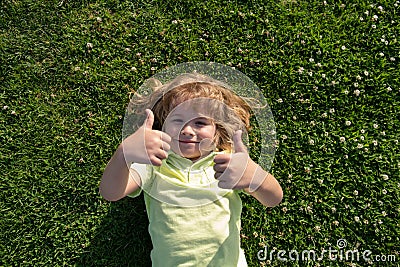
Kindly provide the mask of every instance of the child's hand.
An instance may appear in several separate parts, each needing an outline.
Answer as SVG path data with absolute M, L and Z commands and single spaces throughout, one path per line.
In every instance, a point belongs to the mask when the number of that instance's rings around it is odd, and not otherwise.
M 154 121 L 154 114 L 150 109 L 146 109 L 147 118 L 142 126 L 134 133 L 128 137 L 123 141 L 121 145 L 123 149 L 125 158 L 128 162 L 132 162 L 146 164 L 150 164 L 160 166 L 163 159 L 167 158 L 170 147 L 171 137 L 167 134 L 163 132 L 156 130 L 152 129 Z
M 229 189 L 246 189 L 252 191 L 256 190 L 261 183 L 260 179 L 264 180 L 265 176 L 259 177 L 261 167 L 257 164 L 249 157 L 246 146 L 242 143 L 242 131 L 238 129 L 233 136 L 234 154 L 220 154 L 215 156 L 214 161 L 215 178 L 219 180 L 218 184 L 220 188 Z

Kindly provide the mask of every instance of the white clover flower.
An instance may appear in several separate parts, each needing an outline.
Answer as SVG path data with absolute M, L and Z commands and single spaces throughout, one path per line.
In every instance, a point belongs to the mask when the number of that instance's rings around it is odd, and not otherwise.
M 353 87 L 358 87 L 360 85 L 356 82 L 352 84 L 355 86 Z
M 360 144 L 357 145 L 358 150 L 359 149 L 363 148 L 363 144 L 358 143 Z
M 330 108 L 329 112 L 331 113 L 335 113 L 335 109 L 334 108 Z
M 389 179 L 388 175 L 384 174 L 381 175 L 382 179 L 386 181 L 386 180 L 390 180 Z
M 394 57 L 390 57 L 390 61 L 395 61 L 395 58 Z
M 300 74 L 303 73 L 304 69 L 305 68 L 301 67 L 298 69 L 298 71 Z
M 382 215 L 385 216 L 387 215 L 386 211 L 382 211 Z
M 327 1 L 323 1 L 323 5 L 327 5 Z
M 345 89 L 344 94 L 348 95 L 346 94 L 349 94 L 349 92 L 350 91 L 346 90 Z
M 362 17 L 359 18 L 361 22 L 362 21 L 365 19 Z
M 321 228 L 320 226 L 315 226 L 314 229 L 316 232 L 319 232 Z
M 367 152 L 370 150 L 368 148 L 364 148 L 364 151 Z
M 310 71 L 306 73 L 310 76 L 314 75 L 313 74 L 313 73 L 314 72 Z
M 316 142 L 312 139 L 310 139 L 309 142 L 310 145 L 314 145 L 315 143 Z
M 365 132 L 365 130 L 363 129 L 360 131 L 363 135 Z
M 363 140 L 366 138 L 364 136 L 360 136 L 360 140 L 364 141 Z
M 173 24 L 178 24 L 178 21 L 177 20 L 173 20 L 172 23 Z
M 277 99 L 278 104 L 279 103 L 282 103 L 284 101 L 282 100 L 284 99 L 281 98 Z
M 314 62 L 314 60 L 315 59 L 311 58 L 310 57 L 309 62 Z
M 91 43 L 87 43 L 86 46 L 88 49 L 92 49 L 93 48 L 93 44 Z
M 322 64 L 321 63 L 317 63 L 316 66 L 318 67 L 322 67 Z
M 285 214 L 286 213 L 288 209 L 285 207 L 283 207 L 282 210 Z
M 100 17 L 98 17 L 96 18 L 97 22 L 102 22 L 102 18 Z
M 326 74 L 322 74 L 322 76 L 321 74 L 322 78 L 326 78 Z
M 4 107 L 3 105 L 3 110 L 6 110 L 10 107 L 6 105 Z
M 315 121 L 311 121 L 310 124 L 311 126 L 315 126 L 316 125 Z
M 281 139 L 282 138 L 284 140 L 286 140 L 288 137 L 286 135 L 282 135 Z
M 388 92 L 391 92 L 392 90 L 391 86 L 390 88 L 389 86 L 387 89 Z
M 356 78 L 357 80 L 361 80 L 363 78 L 359 75 L 357 75 Z
M 372 142 L 374 146 L 377 146 L 378 144 L 377 140 L 373 140 Z
M 383 57 L 384 55 L 385 54 L 381 52 L 380 51 L 379 56 Z
M 383 11 L 383 7 L 382 6 L 378 6 L 378 9 L 381 11 Z
M 353 193 L 355 196 L 358 196 L 358 191 L 356 190 L 354 190 Z
M 373 123 L 373 128 L 377 129 L 379 126 L 379 125 L 375 123 L 374 125 Z
M 342 47 L 341 45 L 341 49 L 344 50 L 347 48 L 343 45 Z
M 321 117 L 326 118 L 328 116 L 326 112 L 322 114 Z
M 360 94 L 360 90 L 356 89 L 358 90 L 354 90 L 354 94 L 357 96 L 361 95 Z
M 368 10 L 363 13 L 368 16 L 369 15 L 369 11 Z
M 378 20 L 378 16 L 376 15 L 375 14 L 372 18 L 373 21 L 377 21 Z
M 311 206 L 307 206 L 306 211 L 309 213 L 313 213 L 312 208 Z
M 132 68 L 131 66 L 131 71 L 137 71 L 137 68 L 133 66 Z
M 374 29 L 376 29 L 376 25 L 374 23 L 371 27 Z
M 333 225 L 338 226 L 339 224 L 339 222 L 335 220 L 335 221 L 332 222 Z
M 13 111 L 11 111 L 11 115 L 16 115 L 16 113 L 13 109 Z
M 385 131 L 382 131 L 381 134 L 383 136 L 387 135 L 386 134 Z
M 364 71 L 364 75 L 367 76 L 369 76 L 369 72 L 368 71 Z
M 322 179 L 318 179 L 318 183 L 321 184 L 323 184 L 324 180 Z
M 351 124 L 351 122 L 350 121 L 346 121 L 345 124 L 346 126 L 350 126 Z
M 354 217 L 355 222 L 359 222 L 360 220 L 361 219 L 357 216 Z
M 340 142 L 345 142 L 346 138 L 345 140 L 345 137 L 340 137 L 339 141 L 340 139 Z

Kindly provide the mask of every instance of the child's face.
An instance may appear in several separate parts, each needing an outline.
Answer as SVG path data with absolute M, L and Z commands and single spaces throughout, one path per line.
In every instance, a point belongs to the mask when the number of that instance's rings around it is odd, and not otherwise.
M 216 131 L 216 127 L 212 119 L 204 116 L 197 111 L 202 109 L 197 105 L 192 103 L 190 100 L 179 105 L 174 109 L 171 112 L 166 119 L 164 125 L 164 131 L 172 138 L 171 147 L 172 151 L 181 156 L 190 159 L 194 161 L 210 153 L 213 149 L 213 143 Z

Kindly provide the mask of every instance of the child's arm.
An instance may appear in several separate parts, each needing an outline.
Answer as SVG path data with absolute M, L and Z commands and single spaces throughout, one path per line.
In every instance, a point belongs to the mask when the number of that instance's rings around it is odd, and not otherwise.
M 101 179 L 100 186 L 99 190 L 101 195 L 106 199 L 110 201 L 116 201 L 137 190 L 141 184 L 140 178 L 137 172 L 129 168 L 124 155 L 123 151 L 123 147 L 120 145 L 108 163 L 105 169 Z
M 128 137 L 121 143 L 111 159 L 108 163 L 104 171 L 100 184 L 100 194 L 106 199 L 112 201 L 118 200 L 135 191 L 139 187 L 141 182 L 138 174 L 136 171 L 129 168 L 132 163 L 150 164 L 160 166 L 163 159 L 167 158 L 167 153 L 170 148 L 171 137 L 161 131 L 153 130 L 152 128 L 154 120 L 154 116 L 151 110 L 146 110 L 147 114 L 147 118 L 143 125 L 134 133 Z
M 231 154 L 224 154 L 216 155 L 214 161 L 215 162 L 214 169 L 216 171 L 215 176 L 219 181 L 218 185 L 222 188 L 231 189 L 243 189 L 248 192 L 263 204 L 263 205 L 271 207 L 278 205 L 282 201 L 283 193 L 281 188 L 275 177 L 264 170 L 250 158 L 247 152 L 247 149 L 243 143 L 241 137 L 242 131 L 237 131 L 233 137 L 233 141 L 235 153 Z

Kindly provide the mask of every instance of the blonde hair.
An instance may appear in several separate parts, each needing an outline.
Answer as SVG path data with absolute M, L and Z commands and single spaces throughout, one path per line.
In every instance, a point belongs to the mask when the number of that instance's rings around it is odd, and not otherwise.
M 191 74 L 184 74 L 180 75 L 170 82 L 164 85 L 155 79 L 148 80 L 147 85 L 154 91 L 148 96 L 139 96 L 135 101 L 130 103 L 131 110 L 136 110 L 136 112 L 143 112 L 147 108 L 151 109 L 154 114 L 154 119 L 153 129 L 162 130 L 163 125 L 170 112 L 180 104 L 189 101 L 195 101 L 192 103 L 200 104 L 201 110 L 196 110 L 202 115 L 211 118 L 216 126 L 215 145 L 218 150 L 232 151 L 232 137 L 235 131 L 240 129 L 250 131 L 250 123 L 251 109 L 249 103 L 239 96 L 234 93 L 227 85 L 204 75 L 193 73 Z

